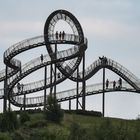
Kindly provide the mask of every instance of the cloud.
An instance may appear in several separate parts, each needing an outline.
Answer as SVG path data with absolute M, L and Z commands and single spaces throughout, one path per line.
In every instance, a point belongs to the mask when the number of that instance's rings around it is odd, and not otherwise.
M 10 21 L 6 20 L 8 21 L 1 21 L 0 24 L 0 40 L 1 52 L 4 49 L 6 49 L 12 45 L 21 41 L 25 39 L 30 38 L 36 36 L 42 35 L 43 33 L 44 23 L 37 21 Z
M 123 36 L 124 40 L 126 38 L 132 38 L 132 40 L 135 36 L 137 39 L 139 35 L 140 37 L 140 26 L 138 26 L 130 24 L 126 24 L 120 21 L 116 21 L 118 22 L 112 20 L 96 18 L 83 18 L 81 21 L 82 26 L 85 33 L 86 34 L 91 36 L 92 35 L 97 37 L 101 37 L 105 39 L 115 39 L 120 38 L 120 40 Z
M 1 21 L 0 24 L 0 33 L 1 31 L 0 37 L 9 36 L 12 34 L 16 34 L 20 35 L 20 34 L 24 35 L 21 33 L 28 33 L 37 32 L 35 33 L 39 32 L 41 33 L 43 32 L 43 28 L 44 26 L 41 22 L 37 21 L 36 22 L 34 21 Z

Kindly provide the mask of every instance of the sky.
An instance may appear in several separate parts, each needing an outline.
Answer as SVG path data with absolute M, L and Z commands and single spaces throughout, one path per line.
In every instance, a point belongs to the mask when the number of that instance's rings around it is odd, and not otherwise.
M 86 64 L 87 66 L 93 62 L 98 59 L 98 57 L 103 55 L 112 59 L 116 61 L 125 67 L 138 77 L 140 78 L 140 66 L 139 62 L 140 44 L 140 1 L 138 0 L 83 0 L 58 0 L 60 1 L 54 0 L 19 0 L 11 0 L 13 1 L 5 0 L 0 0 L 0 71 L 6 67 L 3 63 L 3 53 L 12 45 L 25 39 L 41 35 L 43 35 L 43 31 L 45 22 L 48 16 L 54 11 L 59 9 L 63 9 L 67 10 L 77 17 L 83 29 L 85 37 L 88 39 L 88 48 L 86 51 Z M 115 93 L 106 93 L 105 112 L 105 116 L 122 118 L 129 119 L 135 119 L 140 113 L 140 95 L 135 93 Z M 28 51 L 16 57 L 22 61 L 22 64 L 27 62 L 33 58 L 40 55 L 42 52 L 43 54 L 47 53 L 45 47 L 43 47 Z M 86 105 L 86 109 L 90 110 L 94 110 L 101 111 L 102 104 L 101 106 L 102 96 L 98 95 L 96 96 L 91 96 L 87 97 Z M 88 80 L 87 84 L 91 84 L 101 82 L 101 72 L 100 72 Z M 117 80 L 119 76 L 117 76 L 110 71 L 107 71 L 106 76 L 110 80 Z M 38 73 L 35 73 L 24 79 L 24 82 L 32 80 L 37 80 L 33 78 Z M 67 88 L 73 88 L 73 84 L 69 83 Z M 2 101 L 0 101 L 0 111 L 2 111 Z M 3 88 L 3 82 L 0 83 L 0 88 Z M 63 106 L 68 106 L 66 102 Z M 40 79 L 43 76 L 39 76 Z M 60 84 L 59 88 L 62 88 Z

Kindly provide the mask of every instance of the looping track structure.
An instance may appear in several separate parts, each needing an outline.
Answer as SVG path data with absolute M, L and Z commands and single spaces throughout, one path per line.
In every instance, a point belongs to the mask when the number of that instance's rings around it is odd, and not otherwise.
M 58 102 L 66 101 L 67 100 L 76 99 L 77 103 L 76 109 L 78 109 L 79 102 L 78 98 L 82 97 L 82 104 L 80 104 L 83 110 L 85 107 L 85 96 L 92 95 L 105 92 L 120 91 L 136 92 L 139 93 L 140 91 L 140 80 L 128 70 L 118 63 L 109 58 L 106 57 L 102 60 L 98 59 L 92 63 L 89 67 L 85 68 L 85 52 L 87 48 L 87 40 L 84 36 L 82 28 L 79 22 L 74 15 L 69 12 L 65 10 L 56 10 L 47 18 L 44 29 L 44 35 L 24 40 L 16 44 L 7 49 L 4 54 L 4 62 L 6 66 L 5 70 L 0 71 L 0 82 L 4 81 L 4 89 L 0 89 L 0 99 L 4 99 L 4 103 L 3 108 L 5 112 L 7 109 L 7 100 L 12 104 L 18 107 L 25 107 L 23 108 L 32 107 L 44 106 L 47 104 L 46 100 L 47 98 L 46 93 L 46 89 L 49 89 L 49 93 L 51 96 L 55 96 Z M 86 85 L 86 81 L 92 77 L 102 68 L 106 68 L 112 71 L 120 76 L 124 80 L 122 88 L 115 88 L 109 87 L 106 89 L 101 87 L 106 83 L 90 85 Z M 35 48 L 40 47 L 45 45 L 48 52 L 48 54 L 44 55 L 42 62 L 39 57 L 34 59 L 23 65 L 20 61 L 14 58 L 17 55 L 25 51 Z M 24 78 L 33 72 L 44 67 L 46 76 L 43 80 L 25 84 L 21 87 L 22 91 L 18 89 L 18 83 Z M 66 33 L 60 36 L 55 34 L 55 26 L 59 20 L 62 20 L 68 24 L 72 30 L 72 34 Z M 77 83 L 77 88 L 60 92 L 56 92 L 56 86 L 62 82 L 67 79 L 69 79 Z M 44 90 L 44 96 L 30 97 L 26 97 L 27 94 L 31 94 L 40 90 Z M 62 45 L 70 45 L 73 46 L 65 50 L 59 50 L 58 46 Z M 49 77 L 47 77 L 47 67 L 50 67 Z M 79 87 L 79 83 L 83 83 L 81 87 Z M 79 70 L 82 64 L 82 69 L 80 72 Z M 110 86 L 114 83 L 110 82 Z

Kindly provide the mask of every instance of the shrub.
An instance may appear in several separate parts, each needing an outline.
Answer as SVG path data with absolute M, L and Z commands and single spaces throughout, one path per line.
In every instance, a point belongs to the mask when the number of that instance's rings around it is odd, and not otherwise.
M 98 111 L 94 111 L 80 110 L 65 110 L 66 113 L 73 113 L 83 115 L 89 116 L 102 117 L 102 113 Z
M 48 126 L 47 125 L 47 124 L 46 120 L 40 120 L 33 122 L 29 124 L 29 127 L 32 128 L 40 128 Z
M 24 140 L 24 138 L 20 132 L 17 132 L 13 133 L 11 137 L 12 139 L 13 140 Z
M 12 140 L 9 134 L 10 133 L 0 133 L 0 140 Z
M 10 112 L 6 112 L 2 114 L 1 118 L 0 127 L 1 125 L 0 130 L 3 132 L 8 131 L 12 131 L 18 128 L 18 121 L 16 115 L 16 113 L 11 111 Z
M 104 120 L 99 126 L 95 128 L 95 136 L 97 139 L 101 139 L 105 140 L 103 139 L 112 140 L 110 139 L 115 140 L 116 140 L 117 136 L 116 138 L 116 133 L 115 128 L 112 124 L 112 121 L 111 123 L 110 118 L 109 120 L 108 118 Z
M 21 112 L 20 117 L 20 123 L 22 124 L 26 122 L 26 121 L 30 121 L 30 117 L 28 113 L 26 112 Z
M 49 120 L 53 121 L 57 123 L 61 123 L 59 122 L 63 119 L 64 113 L 64 112 L 61 108 L 59 104 L 57 102 L 56 98 L 54 98 L 50 96 L 48 96 L 48 101 L 47 99 L 48 103 L 47 101 L 48 104 L 47 109 L 45 111 L 45 116 L 47 120 Z
M 87 130 L 75 122 L 73 122 L 70 127 L 70 129 L 69 140 L 88 140 L 87 134 Z

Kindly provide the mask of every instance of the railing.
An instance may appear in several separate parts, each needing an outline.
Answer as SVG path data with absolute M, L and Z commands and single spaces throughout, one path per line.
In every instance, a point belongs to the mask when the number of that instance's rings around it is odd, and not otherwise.
M 2 99 L 4 95 L 4 89 L 0 89 L 0 99 Z
M 24 85 L 24 90 L 22 91 L 33 90 L 35 88 L 42 88 L 44 86 L 44 82 L 45 81 L 41 80 L 40 81 L 29 84 Z M 130 74 L 128 70 L 125 70 L 125 68 L 116 62 L 110 59 L 108 59 L 108 65 L 110 65 L 116 67 L 120 70 L 124 72 L 124 71 Z M 100 65 L 100 61 L 98 60 L 96 61 L 92 64 L 86 69 L 86 75 L 87 75 L 91 72 L 92 72 L 93 69 Z M 25 67 L 28 67 L 31 63 L 31 66 L 33 61 L 37 62 L 37 60 L 40 61 L 40 58 L 36 58 L 38 59 L 33 60 L 26 64 L 25 63 Z M 17 87 L 16 86 L 13 90 L 15 94 L 16 93 L 19 91 L 17 91 Z M 69 65 L 75 64 L 74 63 L 70 61 L 68 64 Z M 47 83 L 50 83 L 50 78 L 47 78 Z M 140 85 L 140 84 L 137 83 L 140 83 L 140 81 L 136 81 L 138 82 L 136 83 L 139 87 Z M 44 57 L 44 61 L 45 59 L 47 60 L 48 55 Z M 78 73 L 73 74 L 73 76 L 74 76 L 78 77 L 77 76 L 76 74 Z M 2 93 L 1 95 L 3 95 L 3 90 Z M 75 60 L 76 59 L 72 60 L 75 61 Z M 54 81 L 53 79 L 52 83 Z M 18 76 L 20 75 L 15 75 Z M 29 68 L 31 68 L 30 66 Z M 33 66 L 34 68 L 34 65 Z M 80 74 L 81 76 L 81 73 Z
M 86 68 L 85 72 L 84 76 L 85 75 L 86 78 L 89 74 L 90 76 L 90 72 L 91 74 L 95 69 L 96 68 L 100 65 L 101 65 L 101 62 L 98 60 L 97 60 L 93 62 L 90 66 Z M 83 77 L 83 72 L 81 70 L 78 75 L 77 77 L 77 72 L 73 73 L 73 75 L 72 76 L 76 78 L 78 77 L 81 78 Z
M 36 37 L 24 40 L 20 42 L 15 44 L 7 49 L 4 53 L 4 58 L 6 58 L 11 54 L 16 52 L 20 50 L 24 50 L 22 49 L 26 50 L 30 49 L 34 47 L 34 45 L 36 45 L 40 43 L 45 44 L 44 41 L 44 36 L 38 36 Z M 64 40 L 67 41 L 76 42 L 74 43 L 79 43 L 79 36 L 71 34 L 66 34 L 63 40 L 64 42 Z M 57 41 L 55 42 L 62 41 L 62 39 L 60 40 L 61 39 L 56 39 L 56 36 L 57 35 L 53 34 L 49 36 L 49 40 L 50 42 Z M 87 40 L 85 37 L 84 41 L 86 41 L 83 43 L 87 44 Z
M 96 83 L 98 84 L 94 84 L 86 86 L 86 93 L 90 93 L 95 92 L 93 93 L 98 93 L 98 91 L 102 91 L 103 89 L 103 84 L 101 83 Z M 77 94 L 77 90 L 76 89 L 72 89 L 70 90 L 59 92 L 56 94 L 58 100 L 59 99 L 64 98 L 72 96 L 76 96 Z M 122 85 L 122 89 L 121 87 L 120 90 L 123 89 L 132 89 L 130 90 L 134 89 L 134 88 L 130 86 L 127 82 L 123 81 Z M 106 91 L 111 90 L 111 89 L 115 91 L 115 89 L 116 91 L 118 86 L 116 83 L 116 88 L 113 88 L 113 81 L 110 81 L 109 84 L 108 88 L 105 89 Z M 80 92 L 82 89 L 82 87 L 80 87 L 79 90 Z
M 44 80 L 40 80 L 40 81 L 32 83 L 25 85 L 25 91 L 28 90 L 33 90 L 35 88 L 40 88 L 44 86 L 43 81 L 44 83 Z M 92 72 L 97 66 L 101 65 L 101 64 L 100 60 L 97 60 L 86 69 L 85 76 L 86 76 Z M 122 66 L 117 63 L 114 65 L 114 61 L 112 61 L 108 59 L 109 61 L 108 60 L 108 65 L 110 65 L 116 67 L 120 70 L 120 69 L 122 70 L 125 68 L 123 67 Z M 63 68 L 67 67 L 65 66 L 67 65 L 71 67 L 72 69 L 73 65 L 74 64 L 75 64 L 76 59 L 74 59 L 73 62 L 71 61 L 68 63 L 66 65 L 64 61 L 63 65 Z M 73 75 L 73 77 L 76 77 L 77 79 L 77 73 L 76 71 Z M 50 83 L 50 78 L 47 78 L 47 83 Z M 79 76 L 82 77 L 82 72 L 81 73 L 80 71 Z M 16 91 L 14 87 L 14 92 L 17 93 L 17 89 Z M 139 83 L 140 83 L 140 81 L 136 82 Z M 58 73 L 57 76 L 55 77 L 58 77 Z M 119 67 L 121 66 L 121 68 Z
M 135 83 L 135 84 L 140 82 L 140 79 L 139 79 L 132 73 L 124 67 L 118 63 L 110 59 L 106 59 L 108 60 L 108 65 L 109 65 L 116 68 L 116 69 L 122 73 L 130 80 L 134 83 Z M 140 87 L 138 84 L 137 86 L 140 88 Z
M 65 34 L 64 37 L 58 38 L 60 37 L 58 37 L 54 34 L 52 34 L 48 36 L 49 38 L 49 42 L 54 42 L 54 41 L 58 43 L 62 41 L 69 41 L 79 43 L 80 41 L 80 40 L 79 36 L 72 34 Z
M 74 89 L 72 89 L 68 90 L 59 92 L 56 94 L 57 100 L 59 100 L 75 96 L 77 96 L 77 92 L 76 91 L 78 90 Z M 98 94 L 100 90 L 100 94 L 102 91 L 102 83 L 96 83 L 98 84 L 94 84 L 86 86 L 86 91 L 87 95 L 89 93 Z M 30 105 L 43 104 L 44 100 L 44 96 L 40 96 L 36 97 L 32 97 L 26 98 L 26 105 Z M 135 90 L 134 88 L 130 86 L 127 82 L 123 81 L 122 86 L 123 87 L 119 88 L 120 92 L 122 90 Z M 109 84 L 108 88 L 105 89 L 105 91 L 110 91 L 114 90 L 113 91 L 117 90 L 118 91 L 117 87 L 115 88 L 113 88 L 113 81 L 110 81 Z M 23 104 L 23 97 L 17 97 L 19 96 L 13 98 L 15 99 L 17 103 L 22 104 Z M 83 90 L 82 89 L 82 87 L 79 87 L 79 91 Z M 118 86 L 117 84 L 116 86 Z
M 11 47 L 4 53 L 4 57 L 9 59 L 10 58 L 9 56 L 13 53 L 14 55 L 26 50 L 26 49 L 30 49 L 34 47 L 34 45 L 36 45 L 40 43 L 44 44 L 44 36 L 39 36 L 37 37 L 25 40 L 16 44 Z M 131 81 L 137 85 L 139 88 L 140 86 L 140 80 L 134 75 L 129 71 L 121 65 L 114 61 L 108 58 L 107 59 L 107 64 L 105 65 L 111 66 L 119 71 L 123 74 Z M 71 48 L 70 49 L 58 52 L 55 55 L 54 53 L 47 55 L 44 56 L 43 63 L 51 62 L 51 58 L 49 57 L 53 57 L 55 59 L 61 59 L 72 56 L 72 55 L 77 53 L 78 52 L 80 47 L 79 46 L 75 46 Z M 8 80 L 8 84 L 9 84 L 18 77 L 20 77 L 21 73 L 23 76 L 27 71 L 32 70 L 39 66 L 41 67 L 42 63 L 40 59 L 40 57 L 39 57 L 35 59 L 22 66 L 21 71 L 22 72 L 19 72 L 10 78 Z M 73 42 L 73 44 L 77 44 L 81 41 L 80 40 L 79 36 L 70 34 L 66 34 L 63 39 L 58 39 L 55 34 L 53 34 L 49 36 L 49 43 L 62 43 L 67 41 L 68 42 Z M 29 84 L 24 85 L 23 91 L 27 91 L 39 88 L 42 88 L 44 85 L 44 81 L 40 81 Z M 102 65 L 101 61 L 99 59 L 92 64 L 85 70 L 85 76 L 87 76 L 94 71 L 95 68 Z M 74 60 L 70 60 L 66 62 L 60 62 L 63 69 L 68 70 L 65 68 L 69 67 L 69 69 L 72 69 L 73 68 L 75 63 L 77 60 L 77 58 L 72 59 Z M 57 96 L 58 99 L 76 95 L 76 91 L 74 90 L 69 90 L 71 91 L 63 92 L 63 94 L 58 93 Z M 10 62 L 13 65 L 18 67 L 21 66 L 21 62 L 15 59 L 11 59 Z M 95 90 L 97 88 L 94 86 L 91 86 L 86 89 L 86 92 L 89 92 Z M 36 99 L 40 99 L 36 97 L 37 98 L 32 98 L 28 99 L 27 97 L 27 105 L 30 101 L 31 103 L 31 104 L 35 102 Z M 0 78 L 5 76 L 4 71 L 1 71 L 0 74 Z M 13 89 L 13 92 L 16 93 L 18 92 L 16 85 Z M 76 71 L 72 76 L 76 78 L 78 77 Z M 4 92 L 3 90 L 0 90 L 0 96 L 3 96 Z M 8 74 L 13 71 L 12 69 L 8 69 Z M 84 44 L 87 44 L 87 40 L 85 37 L 84 42 Z M 50 78 L 47 78 L 47 83 L 50 83 Z M 96 85 L 98 88 L 99 91 L 101 87 L 100 88 L 101 85 Z M 52 83 L 54 83 L 54 76 L 52 76 Z M 82 77 L 82 72 L 81 73 L 80 71 L 79 76 Z M 20 98 L 17 99 L 20 100 L 22 102 Z M 58 80 L 60 79 L 55 79 Z M 111 82 L 110 85 L 112 84 Z M 89 91 L 87 90 L 90 89 Z
M 29 49 L 29 45 L 30 46 L 39 42 L 40 41 L 44 41 L 43 38 L 43 36 L 38 36 L 40 37 L 37 37 L 25 40 L 16 44 L 11 47 L 4 53 L 4 57 L 8 57 L 8 55 L 12 54 L 10 53 L 15 53 L 15 52 L 20 50 L 24 48 Z M 67 57 L 71 55 L 73 55 L 71 54 L 79 50 L 79 47 L 75 46 L 73 48 L 63 51 L 62 51 L 59 53 L 57 53 L 57 58 Z M 25 64 L 29 66 L 27 67 L 22 68 L 23 73 L 24 72 L 28 70 L 26 69 L 30 69 L 38 65 L 38 64 L 36 63 L 40 61 L 32 61 L 32 64 L 28 63 L 29 64 Z M 78 36 L 72 35 L 66 35 L 65 39 L 66 38 L 69 41 L 79 41 Z M 17 59 L 13 59 L 9 62 L 13 65 L 15 65 L 19 67 L 21 65 L 20 61 L 16 60 Z M 14 79 L 14 77 L 20 76 L 19 75 L 19 73 L 18 73 L 11 78 Z M 11 81 L 13 80 L 9 80 L 9 84 L 10 82 Z M 53 37 L 55 36 L 54 34 Z M 86 38 L 85 41 L 87 40 Z M 38 60 L 40 59 L 39 57 Z M 54 55 L 53 53 L 52 55 Z M 47 60 L 49 60 L 48 58 Z
M 140 83 L 140 79 L 139 79 L 132 73 L 124 67 L 118 63 L 108 58 L 107 57 L 107 61 L 106 65 L 111 66 L 113 67 L 111 68 L 115 68 L 119 71 L 125 75 L 125 77 L 126 77 L 140 88 L 140 85 L 137 85 L 137 83 Z M 94 71 L 95 68 L 102 65 L 101 61 L 99 59 L 97 60 L 93 63 L 87 68 L 86 67 L 85 74 L 85 78 L 87 76 Z M 79 77 L 82 77 L 82 72 L 83 74 L 82 70 L 80 73 L 79 71 Z M 77 73 L 75 72 L 73 75 L 73 77 L 77 77 Z
M 4 69 L 0 71 L 0 81 L 2 81 L 5 76 L 5 69 Z
M 43 43 L 44 41 L 44 36 L 36 36 L 38 37 L 29 38 L 31 39 L 26 39 L 13 45 L 7 49 L 4 53 L 4 58 L 8 57 L 10 54 L 23 49 L 29 49 L 29 45 L 31 49 L 34 44 Z
M 51 64 L 51 59 L 49 55 L 45 55 L 42 63 L 40 57 L 36 58 L 37 59 L 32 60 L 24 65 L 22 66 L 21 71 L 12 76 L 8 79 L 9 81 L 8 83 L 10 84 L 14 79 L 18 79 L 16 78 L 21 76 L 20 75 L 25 73 L 30 70 L 35 69 L 35 67 L 41 66 L 44 62 L 45 63 L 50 62 Z M 61 58 L 61 56 L 63 60 L 63 57 L 67 57 L 71 56 L 79 51 L 78 48 L 79 47 L 74 47 L 76 48 L 71 48 L 67 50 L 63 51 L 57 52 L 57 56 L 60 60 Z M 53 54 L 52 54 L 53 56 L 55 55 Z

